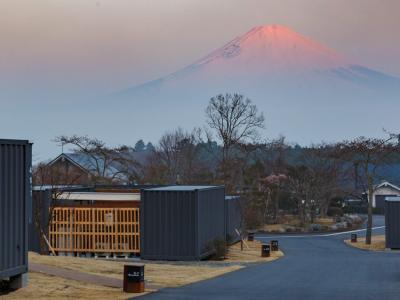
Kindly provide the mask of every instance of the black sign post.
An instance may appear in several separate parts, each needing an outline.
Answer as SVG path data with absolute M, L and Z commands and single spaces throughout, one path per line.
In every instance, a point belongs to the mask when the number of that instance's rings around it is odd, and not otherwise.
M 271 249 L 270 244 L 262 244 L 261 247 L 261 256 L 264 257 L 269 257 L 270 255 L 270 253 Z
M 278 241 L 276 240 L 272 240 L 270 241 L 271 251 L 277 251 L 279 250 Z
M 124 292 L 131 293 L 143 293 L 145 289 L 144 282 L 144 265 L 142 264 L 136 264 L 134 265 L 124 265 L 124 281 L 123 288 Z
M 353 233 L 351 235 L 351 241 L 352 243 L 356 243 L 357 241 L 357 234 Z

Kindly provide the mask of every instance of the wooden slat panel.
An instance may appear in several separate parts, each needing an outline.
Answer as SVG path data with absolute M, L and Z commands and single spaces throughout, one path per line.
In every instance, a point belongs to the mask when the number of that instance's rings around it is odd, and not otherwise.
M 79 253 L 83 252 L 140 253 L 139 208 L 115 208 L 57 207 L 53 209 L 52 221 L 49 227 L 49 241 L 56 252 L 74 252 Z

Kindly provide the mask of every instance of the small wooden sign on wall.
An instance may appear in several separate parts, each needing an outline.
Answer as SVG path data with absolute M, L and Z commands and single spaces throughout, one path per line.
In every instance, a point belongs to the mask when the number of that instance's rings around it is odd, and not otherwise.
M 106 224 L 108 225 L 112 225 L 113 223 L 113 213 L 111 212 L 107 213 L 105 213 L 104 218 Z

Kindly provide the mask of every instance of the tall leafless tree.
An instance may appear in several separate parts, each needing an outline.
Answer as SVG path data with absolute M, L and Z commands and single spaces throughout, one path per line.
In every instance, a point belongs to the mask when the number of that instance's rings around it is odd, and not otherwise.
M 206 109 L 206 113 L 208 125 L 214 130 L 216 131 L 218 138 L 222 141 L 223 147 L 223 160 L 227 159 L 233 146 L 242 143 L 254 140 L 258 135 L 258 130 L 264 128 L 264 117 L 262 113 L 258 113 L 256 105 L 252 104 L 251 100 L 239 94 L 220 94 L 210 99 L 209 105 Z
M 173 131 L 165 133 L 161 138 L 158 144 L 149 159 L 146 177 L 147 181 L 166 184 L 187 184 L 203 182 L 202 176 L 203 172 L 208 172 L 207 168 L 200 158 L 200 140 L 198 136 L 200 135 L 199 129 L 195 129 L 191 132 L 186 132 L 180 128 Z M 212 178 L 208 178 L 208 180 L 212 180 Z
M 228 180 L 232 171 L 232 167 L 235 163 L 232 159 L 232 150 L 236 147 L 237 152 L 240 146 L 253 142 L 258 138 L 259 130 L 264 128 L 264 118 L 263 114 L 258 112 L 256 105 L 252 104 L 251 100 L 239 94 L 220 94 L 210 99 L 209 105 L 206 109 L 207 122 L 210 128 L 215 131 L 217 137 L 222 144 L 222 158 L 220 166 L 223 176 L 224 183 L 228 185 Z

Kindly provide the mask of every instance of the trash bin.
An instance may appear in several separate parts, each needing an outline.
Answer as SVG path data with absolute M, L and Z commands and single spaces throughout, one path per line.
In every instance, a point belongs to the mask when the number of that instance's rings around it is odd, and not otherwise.
M 278 241 L 276 240 L 272 240 L 270 241 L 271 251 L 277 251 L 279 250 Z
M 248 241 L 254 241 L 254 232 L 249 232 L 247 238 Z
M 270 255 L 270 244 L 262 244 L 261 247 L 261 256 L 264 257 L 269 257 Z
M 351 235 L 351 243 L 356 243 L 357 241 L 357 234 L 353 233 Z
M 144 272 L 144 265 L 142 264 L 136 264 L 134 265 L 124 265 L 124 274 L 123 287 L 123 291 L 129 293 L 142 293 L 145 291 Z

